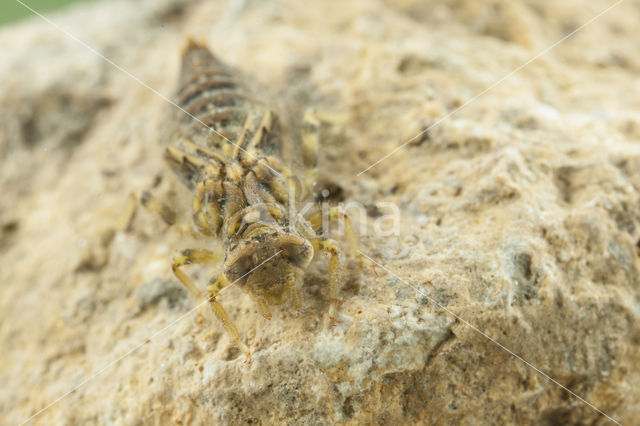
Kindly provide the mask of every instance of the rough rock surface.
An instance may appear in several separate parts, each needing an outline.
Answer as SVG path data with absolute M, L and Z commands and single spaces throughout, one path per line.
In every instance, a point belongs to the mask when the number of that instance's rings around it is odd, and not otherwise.
M 351 254 L 340 295 L 340 316 L 333 328 L 326 327 L 326 261 L 317 261 L 306 276 L 303 314 L 292 318 L 286 310 L 269 322 L 261 317 L 247 295 L 232 287 L 221 299 L 255 353 L 249 366 L 214 320 L 188 311 L 195 305 L 173 278 L 168 264 L 174 251 L 193 246 L 216 247 L 217 241 L 187 239 L 142 210 L 130 235 L 115 232 L 115 224 L 129 191 L 156 183 L 156 191 L 188 211 L 187 195 L 163 165 L 158 140 L 166 101 L 40 18 L 0 31 L 0 311 L 0 424 L 19 424 L 75 387 L 81 386 L 30 421 L 34 424 L 353 424 L 429 422 L 446 424 L 531 423 L 606 424 L 609 420 L 480 334 L 480 330 L 623 424 L 640 424 L 640 65 L 638 29 L 640 1 L 626 0 L 563 43 L 466 105 L 467 101 L 613 3 L 605 1 L 424 1 L 402 0 L 334 2 L 259 1 L 209 2 L 120 0 L 78 7 L 51 17 L 56 23 L 162 94 L 171 95 L 178 68 L 179 49 L 187 32 L 206 39 L 220 58 L 254 76 L 295 113 L 310 105 L 347 116 L 346 124 L 325 126 L 321 168 L 323 183 L 367 207 L 372 222 L 386 203 L 396 203 L 401 213 L 398 237 L 377 238 L 371 231 L 362 236 L 363 250 L 393 272 L 360 270 Z M 363 175 L 355 174 L 461 105 L 460 110 Z M 193 269 L 202 284 L 213 271 Z

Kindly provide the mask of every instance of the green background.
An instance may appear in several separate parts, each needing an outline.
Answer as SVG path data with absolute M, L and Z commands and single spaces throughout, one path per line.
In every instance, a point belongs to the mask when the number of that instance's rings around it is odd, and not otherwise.
M 34 16 L 34 14 L 15 0 L 0 0 L 0 25 L 4 25 Z M 77 3 L 88 0 L 20 0 L 39 13 L 46 13 L 56 9 L 59 9 L 68 4 Z

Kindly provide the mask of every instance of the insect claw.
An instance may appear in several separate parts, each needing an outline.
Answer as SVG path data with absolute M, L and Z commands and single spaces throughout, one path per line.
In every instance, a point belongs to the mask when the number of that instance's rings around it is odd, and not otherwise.
M 336 321 L 335 304 L 337 302 L 333 299 L 329 308 L 328 317 L 328 328 L 332 327 L 336 324 L 337 320 Z
M 328 327 L 329 328 L 333 327 L 336 323 L 336 318 L 333 316 L 329 316 L 329 320 Z

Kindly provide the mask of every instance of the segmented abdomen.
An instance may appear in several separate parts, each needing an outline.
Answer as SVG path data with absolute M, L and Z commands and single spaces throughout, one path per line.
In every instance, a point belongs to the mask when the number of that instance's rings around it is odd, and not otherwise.
M 248 114 L 263 107 L 253 99 L 248 90 L 237 77 L 237 72 L 220 62 L 211 54 L 207 48 L 194 42 L 190 42 L 184 50 L 176 102 L 184 111 L 178 118 L 183 136 L 191 138 L 198 144 L 204 144 L 207 149 L 220 149 L 221 145 L 226 142 L 225 138 L 233 142 L 238 139 Z M 216 131 L 211 131 L 208 126 Z
M 241 204 L 251 204 L 257 201 L 254 192 L 260 191 L 264 192 L 261 202 L 284 201 L 282 182 L 276 183 L 282 177 L 283 167 L 282 162 L 283 140 L 278 117 L 260 102 L 256 101 L 242 81 L 239 73 L 216 59 L 205 45 L 190 40 L 183 53 L 182 66 L 175 103 L 181 108 L 174 110 L 174 116 L 169 125 L 174 128 L 164 134 L 170 139 L 164 155 L 169 164 L 187 186 L 193 189 L 205 181 L 231 181 L 227 184 L 236 187 L 239 194 L 245 193 L 249 199 L 241 200 Z M 218 197 L 232 189 L 225 187 Z M 268 190 L 259 185 L 268 185 Z M 253 183 L 257 178 L 261 184 Z M 227 211 L 227 205 L 220 207 Z

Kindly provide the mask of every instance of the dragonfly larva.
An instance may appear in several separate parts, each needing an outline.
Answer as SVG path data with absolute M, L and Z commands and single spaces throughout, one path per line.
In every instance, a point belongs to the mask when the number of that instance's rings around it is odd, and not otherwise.
M 283 158 L 286 145 L 278 115 L 253 96 L 236 71 L 214 57 L 206 45 L 189 38 L 182 55 L 182 65 L 174 107 L 173 130 L 166 135 L 170 141 L 165 150 L 165 159 L 187 187 L 193 191 L 193 229 L 197 234 L 220 238 L 224 243 L 224 255 L 207 249 L 185 249 L 173 258 L 172 269 L 176 276 L 189 291 L 199 298 L 205 296 L 234 343 L 249 357 L 251 352 L 216 297 L 221 290 L 233 283 L 252 295 L 260 313 L 267 319 L 271 318 L 270 306 L 284 304 L 288 299 L 297 312 L 302 308 L 301 285 L 304 272 L 317 252 L 326 252 L 330 255 L 327 293 L 330 300 L 329 319 L 334 320 L 341 270 L 340 249 L 337 241 L 318 234 L 325 220 L 343 220 L 345 232 L 353 248 L 357 250 L 357 241 L 348 218 L 335 206 L 324 212 L 312 208 L 305 218 L 292 213 L 292 204 L 310 196 L 315 180 L 320 122 L 313 112 L 305 113 L 298 147 L 304 172 L 296 176 Z M 138 202 L 158 213 L 168 225 L 176 222 L 173 210 L 153 197 L 147 190 L 133 197 L 123 216 L 121 227 L 128 228 Z M 182 269 L 185 265 L 220 262 L 223 258 L 223 271 L 209 281 L 206 292 L 202 292 Z

